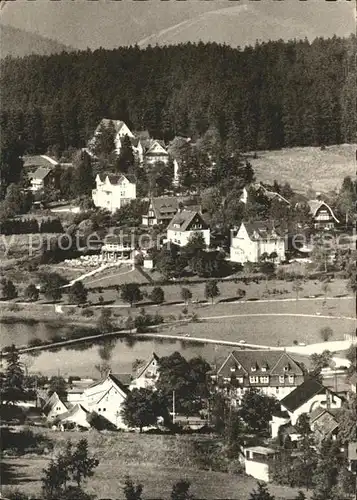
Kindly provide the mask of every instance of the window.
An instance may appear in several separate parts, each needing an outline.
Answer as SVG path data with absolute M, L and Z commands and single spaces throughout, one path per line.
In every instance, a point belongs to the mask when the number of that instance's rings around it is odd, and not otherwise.
M 264 365 L 261 369 L 262 372 L 266 372 L 267 370 L 267 369 Z
M 231 367 L 230 370 L 231 372 L 235 372 L 236 368 L 235 367 Z
M 103 408 L 103 412 L 106 411 L 106 408 Z
M 294 383 L 294 375 L 289 375 L 289 379 L 288 377 L 289 383 Z
M 255 367 L 257 366 L 252 366 L 251 369 L 251 371 L 255 372 L 257 368 Z
M 285 377 L 283 376 L 279 376 L 279 383 L 284 383 L 285 381 Z
M 258 383 L 259 381 L 259 377 L 254 376 L 250 376 L 249 379 L 250 383 Z
M 260 377 L 260 382 L 263 383 L 269 383 L 269 377 L 265 376 L 266 377 Z
M 291 368 L 287 365 L 285 366 L 284 367 L 284 371 L 287 371 Z
M 239 384 L 243 384 L 243 377 L 239 377 L 236 379 Z
M 279 393 L 279 387 L 276 387 L 276 393 Z
M 98 408 L 98 412 L 102 411 L 101 410 L 101 408 Z

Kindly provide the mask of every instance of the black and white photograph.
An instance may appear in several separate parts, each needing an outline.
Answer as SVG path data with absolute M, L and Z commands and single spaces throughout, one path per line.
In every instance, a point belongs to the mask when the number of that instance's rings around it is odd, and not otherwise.
M 357 292 L 357 83 L 356 0 L 0 0 L 0 429 L 1 435 L 0 500 L 357 500 L 356 296 Z

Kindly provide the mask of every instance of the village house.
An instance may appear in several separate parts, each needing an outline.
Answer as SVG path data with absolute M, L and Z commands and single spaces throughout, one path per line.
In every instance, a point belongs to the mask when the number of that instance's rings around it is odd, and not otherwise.
M 286 206 L 290 206 L 291 205 L 289 201 L 284 197 L 280 194 L 274 191 L 272 191 L 268 189 L 260 183 L 256 184 L 252 184 L 249 189 L 254 189 L 254 190 L 257 194 L 261 194 L 267 198 L 271 201 L 276 200 L 280 202 Z M 244 187 L 242 193 L 240 200 L 242 203 L 247 204 L 249 199 L 249 193 L 247 187 Z
M 199 212 L 184 209 L 178 211 L 170 222 L 167 229 L 167 240 L 177 245 L 182 247 L 187 245 L 192 235 L 199 232 L 203 237 L 208 248 L 210 244 L 210 230 Z
M 221 390 L 230 398 L 232 405 L 239 405 L 244 393 L 248 390 L 254 388 L 267 395 L 281 400 L 299 386 L 304 381 L 303 371 L 297 362 L 287 353 L 283 351 L 265 350 L 251 350 L 246 349 L 232 351 L 213 377 L 219 390 Z
M 38 167 L 34 172 L 27 174 L 30 181 L 30 190 L 34 192 L 42 191 L 47 188 L 51 187 L 55 187 L 56 183 L 56 180 L 53 169 L 44 167 Z
M 98 174 L 95 179 L 96 185 L 96 189 L 92 190 L 92 198 L 95 206 L 109 211 L 113 213 L 136 198 L 136 181 L 134 177 L 128 174 Z
M 96 140 L 101 133 L 104 127 L 105 128 L 113 127 L 114 133 L 114 140 L 116 152 L 118 155 L 120 152 L 123 138 L 128 135 L 129 139 L 135 139 L 134 135 L 124 121 L 120 120 L 114 120 L 103 118 L 100 123 L 99 123 L 89 144 L 91 150 L 95 146 Z
M 332 209 L 328 204 L 323 201 L 318 199 L 307 201 L 310 209 L 310 214 L 312 218 L 315 229 L 327 230 L 334 229 L 336 225 L 340 222 L 336 217 Z
M 340 410 L 338 409 L 333 409 L 319 406 L 312 411 L 309 416 L 310 427 L 313 432 L 315 436 L 315 441 L 320 441 L 330 436 L 332 439 L 336 439 L 338 431 L 339 426 L 339 422 L 338 417 Z
M 271 448 L 260 446 L 252 446 L 244 449 L 244 455 L 245 473 L 250 476 L 263 481 L 268 482 L 271 480 L 270 475 L 271 463 L 275 460 L 278 453 L 277 451 Z
M 49 398 L 46 402 L 42 409 L 42 411 L 46 417 L 49 421 L 53 420 L 58 416 L 65 413 L 68 409 L 64 402 L 61 399 L 55 391 Z
M 130 385 L 130 391 L 134 388 L 147 388 L 154 389 L 157 381 L 159 377 L 159 358 L 154 352 L 149 360 L 143 365 L 139 366 Z
M 149 204 L 148 210 L 142 217 L 142 224 L 145 226 L 150 226 L 162 224 L 168 224 L 172 219 L 177 212 L 179 208 L 179 203 L 177 197 L 170 197 L 161 197 L 151 198 Z
M 325 408 L 328 410 L 332 410 L 337 408 L 341 408 L 343 402 L 343 398 L 339 396 L 331 390 L 320 383 L 320 382 L 313 378 L 310 378 L 305 380 L 302 384 L 297 387 L 280 401 L 282 410 L 287 412 L 288 415 L 292 424 L 295 425 L 300 415 L 304 413 L 312 414 L 313 410 L 319 407 Z
M 67 411 L 57 416 L 57 419 L 60 425 L 65 426 L 71 424 L 76 427 L 90 428 L 91 426 L 88 420 L 89 414 L 88 410 L 87 410 L 80 404 L 76 404 L 67 410 Z
M 144 155 L 147 164 L 153 164 L 156 162 L 162 162 L 167 164 L 169 160 L 169 155 L 162 141 L 157 140 L 153 139 L 149 143 Z
M 121 375 L 117 376 L 114 374 L 110 373 L 104 379 L 93 384 L 84 390 L 83 394 L 82 405 L 87 411 L 96 413 L 107 420 L 117 428 L 126 429 L 126 425 L 123 421 L 121 414 L 122 405 L 126 398 L 129 391 L 127 387 L 120 380 Z
M 286 244 L 286 240 L 283 234 L 269 221 L 244 223 L 243 221 L 236 233 L 233 229 L 231 232 L 230 258 L 232 262 L 242 263 L 251 262 L 255 263 L 260 261 L 262 256 L 266 255 L 270 259 L 275 262 L 281 262 L 285 260 Z

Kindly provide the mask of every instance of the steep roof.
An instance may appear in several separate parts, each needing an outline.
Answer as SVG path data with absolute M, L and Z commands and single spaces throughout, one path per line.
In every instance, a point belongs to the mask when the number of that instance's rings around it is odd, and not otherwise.
M 129 373 L 119 373 L 115 374 L 111 374 L 112 379 L 116 381 L 117 385 L 121 384 L 126 387 L 127 387 L 130 385 L 132 378 L 131 374 Z
M 268 375 L 281 374 L 281 371 L 275 371 L 278 364 L 281 359 L 287 359 L 287 361 L 290 365 L 290 370 L 286 372 L 287 374 L 302 375 L 302 370 L 289 354 L 283 351 L 265 350 L 245 350 L 234 351 L 228 356 L 216 374 L 226 377 L 231 375 L 230 368 L 228 361 L 233 358 L 242 368 L 241 370 L 242 374 L 246 373 L 246 374 L 250 373 Z M 254 373 L 251 367 L 255 368 Z M 265 371 L 261 369 L 265 367 Z
M 178 210 L 179 206 L 179 202 L 177 197 L 166 197 L 160 197 L 152 198 L 151 203 L 156 219 L 160 219 L 164 216 L 162 215 L 170 213 L 173 217 Z
M 60 398 L 56 392 L 54 392 L 49 398 L 46 402 L 42 409 L 42 411 L 46 414 L 48 414 L 55 405 L 59 402 L 63 404 L 66 408 L 66 405 Z
M 52 158 L 46 155 L 29 155 L 23 157 L 24 165 L 25 168 L 30 167 L 41 167 L 50 168 L 58 164 L 58 162 Z
M 149 367 L 153 360 L 155 360 L 158 362 L 160 358 L 157 356 L 155 352 L 154 351 L 152 355 L 150 358 L 147 363 L 138 368 L 137 375 L 136 373 L 136 378 L 139 378 L 146 370 Z
M 102 126 L 107 127 L 109 127 L 110 123 L 112 122 L 114 126 L 115 131 L 118 133 L 124 125 L 126 125 L 124 121 L 120 120 L 113 120 L 105 118 L 103 118 L 97 127 L 95 133 L 99 131 Z
M 47 176 L 52 170 L 51 168 L 42 167 L 38 167 L 31 175 L 30 173 L 30 178 L 33 179 L 42 180 L 46 178 Z
M 78 411 L 82 411 L 86 413 L 87 414 L 90 412 L 84 408 L 81 404 L 78 403 L 68 409 L 68 411 L 62 414 L 58 415 L 58 417 L 60 420 L 64 420 L 75 415 Z
M 125 385 L 121 379 L 122 374 L 111 374 L 111 372 L 108 376 L 108 378 L 114 382 L 121 391 L 122 391 L 126 394 L 128 394 L 128 387 Z
M 321 207 L 325 206 L 328 210 L 336 222 L 340 221 L 336 218 L 332 209 L 327 203 L 321 200 L 309 200 L 308 203 L 312 217 L 315 217 L 317 212 Z
M 327 391 L 332 392 L 321 384 L 317 380 L 313 378 L 309 378 L 300 385 L 284 398 L 280 401 L 281 405 L 288 410 L 292 412 L 294 411 L 308 401 L 314 396 L 316 395 L 325 393 Z
M 242 222 L 242 224 L 245 227 L 250 238 L 254 240 L 265 239 L 275 239 L 277 235 L 277 237 L 282 237 L 283 235 L 282 231 L 280 230 L 278 225 L 276 225 L 271 221 L 256 221 L 252 222 Z
M 197 215 L 202 221 L 203 224 L 204 222 L 200 213 L 196 211 L 184 210 L 181 211 L 176 213 L 172 220 L 170 222 L 168 226 L 168 230 L 176 230 L 178 229 L 174 226 L 177 224 L 180 226 L 178 230 L 181 231 L 186 231 L 193 220 Z
M 130 174 L 124 174 L 118 173 L 120 174 L 106 173 L 102 173 L 98 174 L 98 176 L 101 181 L 101 182 L 105 182 L 107 176 L 109 180 L 112 185 L 116 185 L 120 183 L 123 179 L 127 179 L 128 181 L 132 183 L 136 183 L 136 177 Z

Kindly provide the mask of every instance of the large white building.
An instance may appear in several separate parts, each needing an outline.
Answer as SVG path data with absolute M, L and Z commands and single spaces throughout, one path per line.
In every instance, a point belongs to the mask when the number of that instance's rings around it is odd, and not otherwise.
M 197 233 L 201 233 L 208 248 L 210 244 L 210 229 L 203 219 L 200 213 L 196 211 L 186 210 L 179 210 L 169 224 L 167 230 L 167 240 L 179 246 L 186 246 L 193 235 Z
M 126 429 L 127 427 L 122 418 L 121 414 L 122 406 L 128 394 L 128 389 L 115 374 L 109 374 L 106 378 L 92 385 L 84 390 L 81 403 L 84 408 L 90 412 L 94 412 L 106 419 L 117 428 Z
M 269 257 L 276 254 L 274 261 L 280 262 L 285 260 L 286 244 L 286 240 L 276 227 L 269 221 L 255 222 L 249 223 L 243 222 L 236 233 L 232 232 L 230 252 L 230 258 L 232 262 L 243 263 L 250 262 L 257 263 L 263 254 Z
M 131 175 L 117 174 L 107 174 L 99 175 L 96 176 L 96 188 L 92 192 L 92 197 L 94 205 L 99 208 L 102 208 L 111 212 L 114 212 L 132 200 L 136 199 L 136 181 Z

